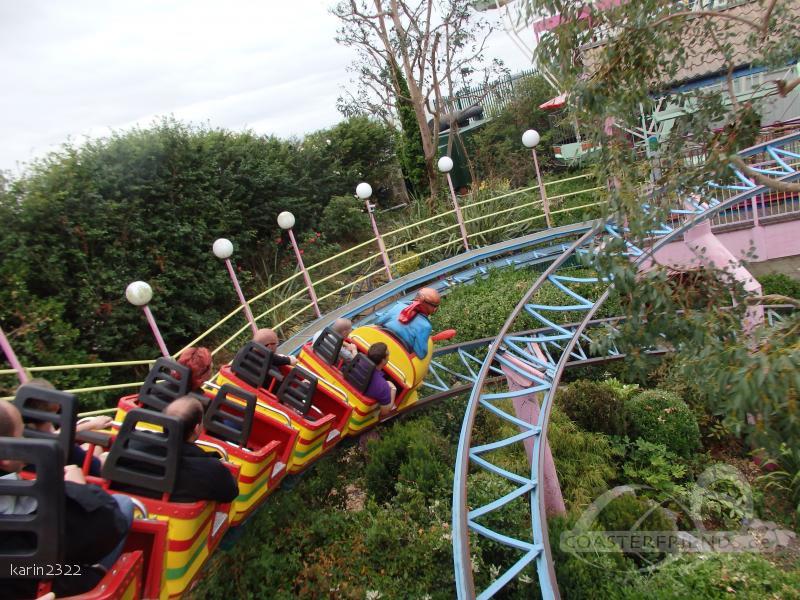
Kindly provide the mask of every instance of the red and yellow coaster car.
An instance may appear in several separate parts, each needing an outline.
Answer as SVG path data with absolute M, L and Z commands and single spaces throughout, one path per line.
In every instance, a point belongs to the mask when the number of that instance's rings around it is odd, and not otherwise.
M 228 460 L 240 468 L 239 496 L 231 505 L 231 521 L 234 526 L 247 518 L 266 496 L 275 489 L 286 474 L 299 434 L 281 418 L 274 418 L 264 411 L 256 411 L 257 398 L 254 394 L 230 385 L 206 392 L 204 397 L 198 396 L 206 406 L 203 433 L 200 440 L 218 447 Z M 119 423 L 131 409 L 141 407 L 160 411 L 176 398 L 186 394 L 190 377 L 186 367 L 168 359 L 159 358 L 147 377 L 139 393 L 120 398 L 115 419 Z
M 341 438 L 347 427 L 352 409 L 347 402 L 345 392 L 336 386 L 322 380 L 304 368 L 283 366 L 279 368 L 272 368 L 272 353 L 264 346 L 255 342 L 249 342 L 237 355 L 232 363 L 221 368 L 214 382 L 218 385 L 230 383 L 257 394 L 258 400 L 256 411 L 283 422 L 297 431 L 299 435 L 287 467 L 289 474 L 300 472 L 323 453 L 332 448 Z
M 370 325 L 356 328 L 348 338 L 357 346 L 359 353 L 353 360 L 345 362 L 339 359 L 343 339 L 329 328 L 325 328 L 313 343 L 309 342 L 302 349 L 298 358 L 301 364 L 321 379 L 332 383 L 346 392 L 348 403 L 354 408 L 346 431 L 348 435 L 356 435 L 378 422 L 380 405 L 374 400 L 365 395 L 375 365 L 364 355 L 374 343 L 382 342 L 387 345 L 390 359 L 384 370 L 385 377 L 397 386 L 397 394 L 395 404 L 399 413 L 406 410 L 418 401 L 417 388 L 427 374 L 433 351 L 433 342 L 439 339 L 450 339 L 456 332 L 448 330 L 430 338 L 428 342 L 428 353 L 424 359 L 419 358 L 391 333 L 379 327 Z
M 90 478 L 113 492 L 123 492 L 145 507 L 146 518 L 135 519 L 125 550 L 137 550 L 143 552 L 146 575 L 142 597 L 166 599 L 179 597 L 187 592 L 229 527 L 230 504 L 211 501 L 174 502 L 170 499 L 180 464 L 180 448 L 183 441 L 183 431 L 177 419 L 139 408 L 128 412 L 103 468 L 104 479 Z M 238 477 L 239 467 L 227 464 L 231 473 Z

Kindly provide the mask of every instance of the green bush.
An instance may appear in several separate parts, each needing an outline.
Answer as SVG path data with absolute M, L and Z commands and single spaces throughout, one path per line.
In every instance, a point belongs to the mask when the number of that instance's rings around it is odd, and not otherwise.
M 598 515 L 598 521 L 607 532 L 673 532 L 675 527 L 660 507 L 650 501 L 636 497 L 633 493 L 624 493 L 614 499 L 602 509 Z M 642 538 L 642 550 L 634 549 L 632 543 L 630 550 L 623 552 L 641 566 L 649 566 L 663 559 L 664 555 L 652 541 Z
M 796 568 L 786 571 L 755 554 L 743 552 L 737 553 L 693 554 L 683 556 L 653 572 L 652 576 L 630 581 L 631 585 L 620 588 L 612 597 L 622 600 L 639 600 L 644 597 L 653 600 L 673 600 L 687 598 L 701 598 L 705 600 L 727 600 L 731 598 L 750 600 L 763 600 L 772 599 L 791 600 L 800 598 L 800 571 Z
M 800 280 L 781 273 L 772 273 L 758 278 L 759 283 L 762 285 L 762 292 L 764 295 L 777 294 L 797 299 L 800 299 Z
M 351 196 L 334 196 L 322 212 L 322 219 L 320 225 L 320 230 L 328 240 L 336 242 L 355 242 L 368 238 L 370 231 L 369 217 L 364 211 L 364 203 Z
M 394 263 L 399 263 L 392 266 L 394 272 L 397 277 L 401 277 L 407 274 L 414 272 L 420 268 L 421 258 L 416 252 L 408 251 L 397 257 Z
M 596 498 L 597 494 L 608 489 L 610 481 L 618 475 L 614 463 L 615 453 L 608 437 L 602 434 L 583 431 L 578 426 L 555 407 L 551 416 L 551 421 L 548 431 L 548 440 L 553 456 L 564 499 L 568 507 L 578 507 L 587 505 Z
M 619 551 L 614 551 L 613 545 L 603 546 L 608 551 L 586 552 L 576 553 L 561 545 L 561 535 L 574 529 L 577 518 L 576 512 L 568 515 L 548 518 L 548 531 L 552 555 L 561 597 L 567 599 L 591 599 L 604 600 L 615 597 L 617 590 L 628 587 L 631 581 L 638 581 L 639 575 L 632 571 L 633 564 Z M 533 593 L 528 597 L 537 597 Z
M 623 463 L 623 472 L 625 479 L 625 483 L 632 483 L 643 484 L 657 490 L 656 497 L 669 497 L 673 494 L 682 492 L 683 488 L 680 484 L 688 474 L 688 468 L 675 453 L 669 451 L 665 445 L 649 442 L 640 438 L 634 442 L 627 445 Z
M 700 445 L 699 429 L 695 415 L 688 406 L 678 395 L 671 392 L 656 389 L 648 390 L 634 396 L 625 402 L 625 413 L 627 424 L 627 434 L 633 439 L 641 438 L 652 443 L 660 443 L 681 456 L 688 458 Z
M 574 421 L 586 430 L 603 433 L 610 435 L 622 435 L 625 431 L 623 401 L 612 386 L 604 383 L 582 380 L 571 383 L 568 387 L 559 390 L 556 397 L 556 404 Z
M 405 423 L 399 423 L 385 433 L 382 429 L 380 438 L 369 442 L 368 447 L 368 461 L 365 471 L 366 489 L 378 503 L 388 502 L 396 495 L 398 483 L 415 487 L 427 498 L 432 500 L 450 492 L 452 478 L 453 448 L 437 431 L 429 419 L 424 418 Z

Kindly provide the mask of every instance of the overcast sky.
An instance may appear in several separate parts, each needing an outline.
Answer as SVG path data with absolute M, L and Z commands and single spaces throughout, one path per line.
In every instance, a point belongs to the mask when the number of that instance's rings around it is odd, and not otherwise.
M 25 162 L 56 148 L 69 139 L 79 142 L 86 136 L 100 136 L 138 124 L 147 125 L 160 115 L 174 115 L 177 119 L 237 130 L 250 129 L 283 137 L 298 135 L 335 124 L 341 119 L 336 110 L 336 99 L 349 78 L 345 68 L 353 59 L 352 51 L 334 43 L 338 20 L 327 12 L 335 0 L 170 0 L 0 0 L 0 70 L 3 90 L 0 100 L 0 169 L 19 173 Z M 488 56 L 502 58 L 513 73 L 530 65 L 526 59 L 501 30 L 491 37 Z

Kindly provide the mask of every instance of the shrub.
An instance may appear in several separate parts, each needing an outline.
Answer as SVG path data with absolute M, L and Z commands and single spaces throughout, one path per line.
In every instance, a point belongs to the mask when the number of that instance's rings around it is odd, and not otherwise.
M 556 399 L 556 404 L 574 421 L 586 430 L 603 433 L 610 435 L 622 435 L 625 431 L 623 404 L 622 400 L 613 387 L 607 384 L 582 380 L 570 384 L 566 389 L 559 390 Z
M 422 419 L 398 424 L 387 432 L 382 431 L 381 438 L 368 442 L 368 462 L 365 470 L 366 490 L 380 503 L 388 501 L 395 496 L 398 482 L 415 487 L 429 499 L 434 499 L 450 492 L 450 484 L 452 477 L 452 449 L 445 439 L 436 431 L 429 419 Z
M 787 572 L 755 554 L 743 552 L 737 553 L 688 554 L 681 557 L 660 568 L 649 577 L 631 581 L 631 585 L 619 588 L 613 597 L 630 600 L 645 598 L 656 600 L 670 600 L 680 598 L 701 598 L 709 600 L 721 600 L 731 598 L 750 600 L 782 599 L 787 600 L 800 598 L 800 571 L 796 568 Z
M 658 491 L 657 497 L 670 496 L 675 493 L 682 492 L 682 487 L 678 484 L 687 476 L 688 470 L 677 455 L 669 451 L 665 445 L 652 443 L 640 438 L 628 445 L 624 458 L 623 471 L 625 478 L 625 483 L 637 483 L 646 485 Z
M 551 550 L 561 597 L 567 599 L 603 599 L 614 598 L 618 589 L 628 587 L 631 581 L 640 578 L 635 572 L 631 572 L 632 564 L 620 551 L 614 551 L 614 545 L 609 545 L 604 551 L 575 553 L 561 546 L 561 535 L 574 529 L 577 516 L 574 512 L 568 515 L 548 518 L 548 530 Z
M 800 280 L 781 273 L 773 273 L 758 278 L 759 283 L 762 285 L 762 292 L 764 295 L 777 294 L 797 299 L 800 299 Z
M 608 386 L 624 401 L 628 399 L 640 391 L 640 386 L 634 382 L 632 384 L 621 381 L 615 377 L 610 377 L 601 382 Z
M 625 414 L 627 422 L 627 434 L 633 439 L 641 438 L 652 443 L 660 443 L 681 456 L 688 458 L 700 445 L 700 435 L 696 417 L 688 406 L 678 395 L 671 392 L 656 389 L 648 390 L 634 396 L 625 402 Z
M 370 230 L 369 218 L 364 212 L 364 207 L 362 202 L 351 196 L 334 196 L 329 202 L 323 211 L 320 229 L 328 240 L 337 242 L 341 241 L 348 242 L 359 241 L 368 237 Z
M 673 532 L 675 528 L 659 505 L 637 497 L 632 493 L 623 493 L 604 507 L 598 515 L 598 520 L 607 532 Z M 655 544 L 643 538 L 642 548 L 638 550 L 631 549 L 624 552 L 626 556 L 630 557 L 640 566 L 651 565 L 663 559 L 664 554 L 658 550 Z
M 564 499 L 568 507 L 585 506 L 595 498 L 598 492 L 603 491 L 609 487 L 609 482 L 618 475 L 614 465 L 614 452 L 608 437 L 602 434 L 585 432 L 556 408 L 551 415 L 551 422 L 548 432 L 548 440 L 554 459 Z
M 416 252 L 408 251 L 397 257 L 394 263 L 400 263 L 392 265 L 395 276 L 400 277 L 418 270 L 420 268 L 421 258 Z

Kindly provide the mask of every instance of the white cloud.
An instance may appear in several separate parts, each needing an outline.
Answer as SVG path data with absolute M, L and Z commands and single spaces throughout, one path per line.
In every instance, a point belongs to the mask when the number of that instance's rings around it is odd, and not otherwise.
M 287 137 L 329 126 L 341 119 L 334 107 L 341 88 L 350 79 L 345 70 L 354 53 L 334 43 L 338 20 L 327 12 L 334 0 L 234 0 L 117 1 L 101 0 L 27 0 L 0 3 L 0 70 L 4 75 L 4 91 L 0 99 L 0 169 L 10 169 L 57 147 L 68 139 L 100 135 L 135 124 L 146 125 L 159 116 L 172 114 L 178 119 L 238 130 L 246 128 Z M 494 36 L 491 55 L 501 55 L 514 70 L 525 66 L 524 58 L 501 32 Z

